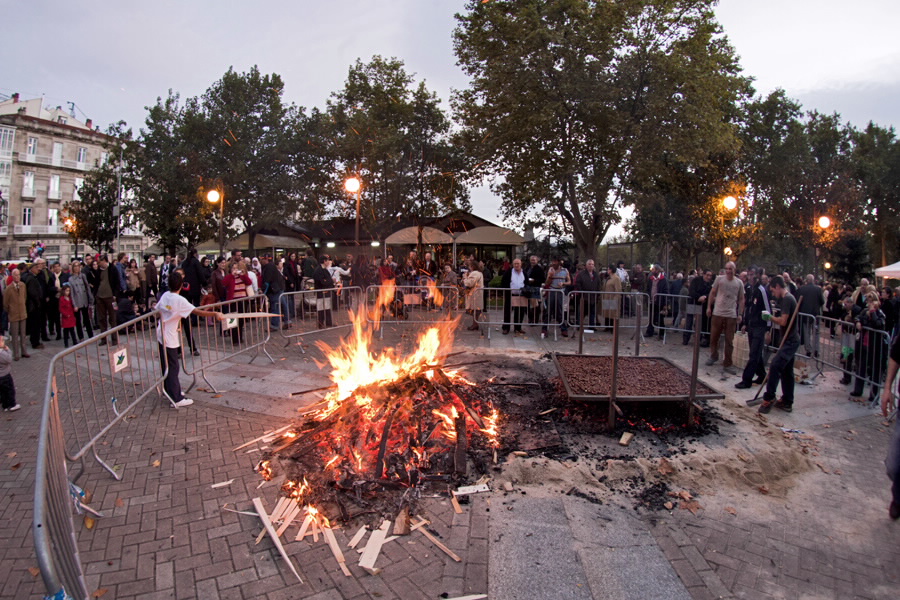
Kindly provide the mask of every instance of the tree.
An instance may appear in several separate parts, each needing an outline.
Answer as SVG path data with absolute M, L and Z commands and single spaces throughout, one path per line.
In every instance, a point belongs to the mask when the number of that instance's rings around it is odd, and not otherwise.
M 472 156 L 471 176 L 503 178 L 492 185 L 502 197 L 504 216 L 518 220 L 557 213 L 569 224 L 580 255 L 591 258 L 611 225 L 619 221 L 619 208 L 628 201 L 627 193 L 661 171 L 667 163 L 703 165 L 709 156 L 734 150 L 738 145 L 735 104 L 749 93 L 749 82 L 742 77 L 735 54 L 713 16 L 713 0 L 619 0 L 524 0 L 484 3 L 470 0 L 453 37 L 459 63 L 472 80 L 469 89 L 454 95 L 453 107 L 464 128 L 460 137 Z
M 284 83 L 278 74 L 263 75 L 255 65 L 248 73 L 237 73 L 231 68 L 205 92 L 200 103 L 201 113 L 196 121 L 187 121 L 185 125 L 190 138 L 201 142 L 204 147 L 196 149 L 203 165 L 205 178 L 214 178 L 221 181 L 225 198 L 225 222 L 230 232 L 237 233 L 229 226 L 234 222 L 241 223 L 249 234 L 251 250 L 254 245 L 255 234 L 261 229 L 298 215 L 310 217 L 317 212 L 314 203 L 307 202 L 302 192 L 308 183 L 321 178 L 325 162 L 321 154 L 306 143 L 309 124 L 302 109 L 282 103 Z
M 872 272 L 866 237 L 859 233 L 848 233 L 843 237 L 838 245 L 834 248 L 834 252 L 837 257 L 833 272 L 834 278 L 857 286 L 861 277 L 871 277 Z
M 72 225 L 68 227 L 68 234 L 75 244 L 82 240 L 97 250 L 111 252 L 119 230 L 115 214 L 118 205 L 121 214 L 119 227 L 123 229 L 133 224 L 134 220 L 130 213 L 128 197 L 123 193 L 120 201 L 120 168 L 121 146 L 130 138 L 131 132 L 124 129 L 124 123 L 121 122 L 110 127 L 107 133 L 108 137 L 104 147 L 112 159 L 88 172 L 78 192 L 78 199 L 64 203 L 63 210 Z
M 900 220 L 897 209 L 900 204 L 900 144 L 896 139 L 894 129 L 880 127 L 870 122 L 865 130 L 853 133 L 854 147 L 852 155 L 852 170 L 863 191 L 863 208 L 866 220 L 871 226 L 875 242 L 880 249 L 880 265 L 889 264 L 888 255 L 888 248 L 891 243 L 896 244 Z M 895 248 L 891 248 L 892 256 Z
M 450 122 L 439 106 L 441 100 L 421 82 L 416 86 L 413 77 L 405 72 L 402 61 L 375 56 L 367 65 L 359 60 L 351 67 L 343 90 L 333 94 L 327 104 L 325 116 L 332 142 L 330 149 L 335 162 L 334 175 L 321 192 L 335 202 L 336 214 L 355 217 L 355 201 L 343 191 L 344 180 L 350 176 L 359 176 L 364 187 L 361 196 L 361 221 L 371 225 L 402 217 L 428 217 L 470 207 L 467 190 L 459 175 L 465 164 L 460 150 L 449 143 Z
M 196 100 L 189 100 L 182 106 L 178 95 L 170 91 L 166 99 L 158 98 L 156 105 L 149 107 L 144 129 L 141 129 L 139 138 L 126 145 L 127 187 L 137 199 L 134 210 L 147 234 L 158 239 L 161 245 L 170 252 L 181 246 L 191 246 L 211 237 L 216 230 L 212 220 L 213 210 L 203 198 L 204 178 L 207 174 L 201 138 L 192 137 L 202 119 Z

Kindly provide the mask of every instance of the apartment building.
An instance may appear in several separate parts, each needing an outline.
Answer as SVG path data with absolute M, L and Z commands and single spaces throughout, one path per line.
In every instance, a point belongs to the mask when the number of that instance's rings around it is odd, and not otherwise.
M 10 99 L 0 102 L 0 243 L 0 261 L 26 259 L 33 244 L 43 242 L 45 259 L 66 261 L 94 250 L 79 240 L 77 248 L 68 233 L 64 204 L 79 200 L 78 191 L 89 171 L 115 157 L 110 157 L 104 145 L 108 139 L 89 119 L 83 122 L 61 107 L 46 108 L 43 98 L 20 100 L 19 94 L 13 94 Z M 150 242 L 137 230 L 123 230 L 120 243 L 121 250 L 135 256 L 140 255 Z

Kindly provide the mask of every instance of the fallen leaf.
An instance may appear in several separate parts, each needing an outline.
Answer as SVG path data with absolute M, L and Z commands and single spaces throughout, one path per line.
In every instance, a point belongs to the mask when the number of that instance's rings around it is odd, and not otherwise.
M 30 574 L 34 577 L 37 577 L 40 573 L 40 569 L 36 567 L 29 567 L 28 570 Z
M 84 519 L 84 523 L 85 527 L 89 530 L 93 529 L 95 522 L 95 520 L 90 516 L 85 515 Z
M 17 470 L 21 467 L 21 463 L 17 463 L 13 465 L 12 464 L 11 469 L 13 471 Z
M 823 428 L 827 428 L 825 429 L 831 428 L 831 425 L 827 424 L 823 424 Z
M 160 460 L 155 460 L 152 464 L 153 467 L 159 467 L 161 463 Z
M 14 452 L 9 452 L 6 457 L 13 458 L 17 456 L 17 452 L 13 451 Z
M 106 588 L 99 588 L 92 593 L 91 597 L 95 599 L 100 598 L 105 595 L 108 591 L 108 589 Z
M 686 501 L 690 501 L 693 497 L 688 491 L 684 490 L 678 492 L 678 497 Z
M 732 507 L 729 506 L 724 508 L 725 511 L 732 515 L 736 515 L 737 513 L 736 509 L 735 509 Z
M 842 471 L 840 470 L 836 470 L 835 469 L 834 474 L 838 475 L 842 475 Z
M 120 498 L 117 498 L 115 501 L 115 506 L 120 508 L 124 506 L 125 505 L 124 501 Z
M 669 475 L 675 472 L 675 471 L 671 464 L 667 459 L 663 457 L 659 460 L 658 470 L 661 475 Z
M 751 460 L 751 458 L 738 452 L 737 456 L 742 462 L 749 463 Z
M 830 474 L 830 471 L 823 466 L 822 463 L 818 462 L 816 462 L 816 464 L 824 473 L 829 474 Z
M 211 397 L 214 398 L 221 398 L 222 396 L 222 394 L 215 394 Z
M 680 504 L 680 508 L 684 510 L 689 510 L 692 514 L 696 515 L 698 511 L 702 509 L 702 506 L 696 501 L 685 501 Z
M 672 510 L 674 508 L 674 504 L 670 501 L 668 501 L 664 503 L 664 507 L 668 510 Z
M 769 488 L 765 485 L 763 485 L 758 487 L 758 491 L 763 494 L 769 494 Z

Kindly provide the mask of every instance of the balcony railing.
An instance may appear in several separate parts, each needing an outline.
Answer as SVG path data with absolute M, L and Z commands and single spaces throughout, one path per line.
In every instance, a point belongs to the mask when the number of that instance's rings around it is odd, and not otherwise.
M 19 153 L 18 158 L 19 162 L 48 166 L 62 167 L 82 171 L 89 171 L 90 167 L 88 163 L 69 160 L 43 155 L 36 155 L 24 153 Z
M 52 189 L 48 191 L 48 199 L 53 200 L 60 200 L 61 198 L 61 193 L 59 189 L 54 190 Z
M 14 234 L 61 234 L 66 233 L 63 227 L 56 225 L 14 225 Z

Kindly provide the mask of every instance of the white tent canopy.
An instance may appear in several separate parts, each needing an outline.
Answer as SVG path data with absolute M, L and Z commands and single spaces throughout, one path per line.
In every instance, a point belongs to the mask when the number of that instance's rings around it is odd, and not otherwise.
M 878 268 L 875 271 L 875 275 L 878 277 L 900 279 L 900 262 Z
M 271 249 L 275 248 L 290 249 L 304 249 L 309 246 L 307 242 L 299 238 L 286 236 L 263 234 L 256 234 L 254 241 L 255 249 Z M 245 249 L 249 247 L 249 234 L 244 233 L 236 238 L 225 242 L 226 251 L 231 248 Z M 219 247 L 218 240 L 209 240 L 197 246 L 198 251 L 202 252 L 217 251 Z
M 457 235 L 456 244 L 494 245 L 518 245 L 525 242 L 525 238 L 508 228 L 493 226 L 478 227 Z
M 385 244 L 419 244 L 419 227 L 413 226 L 396 231 L 385 239 Z M 421 227 L 421 241 L 425 244 L 447 244 L 452 242 L 453 238 L 448 234 L 432 227 Z

